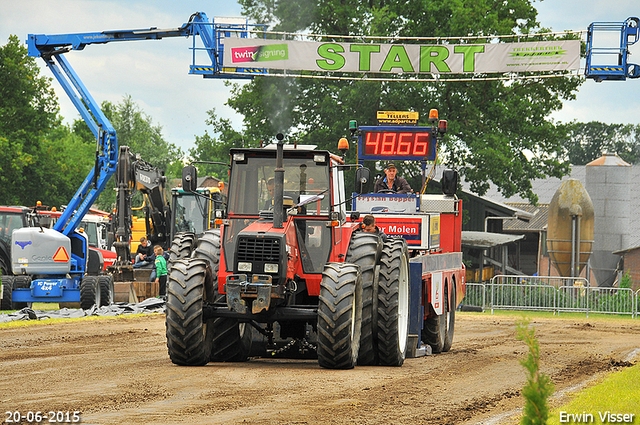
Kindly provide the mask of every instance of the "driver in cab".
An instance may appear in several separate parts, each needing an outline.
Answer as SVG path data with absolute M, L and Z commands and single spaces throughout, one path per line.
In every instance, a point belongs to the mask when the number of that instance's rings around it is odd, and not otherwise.
M 397 169 L 393 162 L 389 162 L 384 169 L 385 175 L 377 180 L 374 188 L 374 192 L 379 193 L 394 193 L 403 194 L 412 193 L 413 191 L 406 179 L 397 176 Z

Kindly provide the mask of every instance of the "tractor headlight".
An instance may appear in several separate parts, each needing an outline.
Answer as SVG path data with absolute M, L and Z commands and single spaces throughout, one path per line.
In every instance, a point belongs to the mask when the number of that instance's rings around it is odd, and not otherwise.
M 248 262 L 238 262 L 238 271 L 251 272 L 252 270 L 252 263 Z
M 278 264 L 276 263 L 265 263 L 264 266 L 264 272 L 267 273 L 277 273 L 278 271 Z

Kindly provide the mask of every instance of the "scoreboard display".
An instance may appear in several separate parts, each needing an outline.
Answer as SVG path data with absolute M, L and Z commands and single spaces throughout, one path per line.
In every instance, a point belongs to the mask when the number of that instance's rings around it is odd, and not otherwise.
M 435 160 L 436 146 L 436 139 L 434 129 L 430 127 L 380 126 L 374 127 L 364 126 L 360 128 L 359 143 L 359 158 L 363 160 L 408 160 L 431 161 Z

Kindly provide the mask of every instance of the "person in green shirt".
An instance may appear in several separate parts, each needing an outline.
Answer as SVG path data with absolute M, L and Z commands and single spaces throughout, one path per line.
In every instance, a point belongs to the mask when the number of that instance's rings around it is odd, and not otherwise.
M 156 282 L 159 283 L 159 296 L 166 296 L 167 269 L 167 264 L 165 259 L 163 255 L 163 250 L 161 246 L 157 245 L 154 248 L 154 252 L 156 256 L 155 260 L 156 274 Z

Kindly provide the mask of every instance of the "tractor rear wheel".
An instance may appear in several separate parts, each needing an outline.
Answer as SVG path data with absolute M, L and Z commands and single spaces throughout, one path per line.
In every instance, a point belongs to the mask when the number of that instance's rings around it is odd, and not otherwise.
M 10 275 L 1 275 L 2 289 L 2 298 L 0 308 L 0 310 L 6 311 L 7 310 L 14 310 L 14 304 L 12 301 L 12 292 L 13 290 L 15 277 Z
M 184 260 L 176 260 L 168 272 L 166 311 L 166 332 L 169 357 L 173 363 L 186 366 L 197 366 L 204 365 L 209 361 L 211 349 L 212 335 L 211 328 L 204 319 L 203 310 L 205 303 L 213 301 L 213 285 L 209 267 L 205 261 L 200 259 L 188 259 Z
M 380 263 L 380 272 L 378 285 L 377 324 L 377 339 L 379 363 L 386 366 L 401 366 L 405 360 L 408 339 L 409 319 L 409 257 L 407 245 L 404 239 L 390 239 L 383 247 Z
M 81 280 L 80 291 L 80 307 L 84 310 L 91 309 L 94 305 L 99 307 L 101 304 L 101 292 L 100 287 L 97 276 L 86 276 Z
M 428 318 L 424 320 L 422 332 L 422 338 L 424 342 L 431 346 L 433 353 L 439 353 L 445 351 L 445 343 L 447 331 L 448 305 L 448 294 L 447 283 L 445 280 L 443 299 L 443 313 L 435 317 Z
M 450 298 L 451 300 L 450 304 L 447 300 L 446 304 L 450 311 L 445 313 L 446 317 L 446 332 L 442 352 L 448 352 L 452 345 L 454 333 L 455 323 L 456 297 L 455 285 L 452 285 L 452 289 Z
M 109 275 L 98 276 L 98 281 L 101 295 L 100 306 L 108 306 L 114 303 L 114 287 L 113 276 Z
M 318 346 L 317 350 L 319 366 L 330 369 L 351 369 L 356 365 L 359 349 L 362 315 L 362 280 L 359 267 L 348 263 L 327 263 L 322 275 L 318 309 Z
M 191 258 L 199 258 L 207 260 L 211 268 L 213 278 L 217 294 L 217 278 L 221 252 L 220 229 L 211 229 L 204 232 L 204 234 L 199 238 L 195 244 L 195 248 L 191 254 Z
M 237 319 L 218 317 L 210 320 L 209 325 L 212 329 L 213 337 L 210 360 L 216 362 L 242 362 L 247 361 L 251 351 L 252 341 L 252 326 L 247 323 L 239 323 Z
M 377 364 L 377 350 L 374 338 L 374 332 L 377 302 L 377 288 L 376 288 L 378 276 L 376 272 L 376 265 L 382 249 L 382 243 L 380 237 L 374 234 L 361 232 L 357 232 L 353 234 L 345 259 L 345 263 L 351 263 L 360 266 L 362 281 L 362 326 L 358 359 L 358 365 L 373 365 Z
M 167 266 L 167 269 L 170 269 L 173 262 L 179 259 L 190 258 L 194 245 L 196 241 L 196 235 L 192 232 L 181 232 L 176 234 L 172 241 L 170 249 L 170 254 Z

